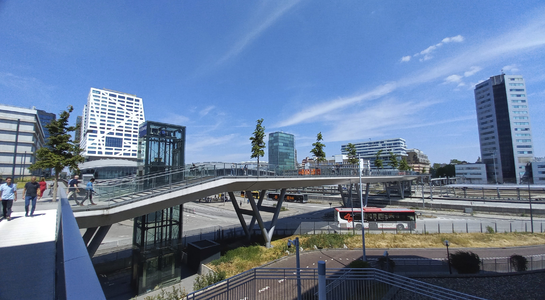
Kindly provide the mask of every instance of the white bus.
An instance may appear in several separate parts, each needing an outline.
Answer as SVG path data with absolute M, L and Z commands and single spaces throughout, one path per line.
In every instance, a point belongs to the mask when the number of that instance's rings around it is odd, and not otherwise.
M 405 230 L 412 230 L 416 229 L 416 216 L 414 210 L 402 208 L 384 208 L 366 207 L 364 210 L 364 222 L 363 226 L 365 229 L 376 230 L 386 229 Z M 350 229 L 354 228 L 360 231 L 362 227 L 361 218 L 361 208 L 335 208 L 335 221 L 340 229 Z

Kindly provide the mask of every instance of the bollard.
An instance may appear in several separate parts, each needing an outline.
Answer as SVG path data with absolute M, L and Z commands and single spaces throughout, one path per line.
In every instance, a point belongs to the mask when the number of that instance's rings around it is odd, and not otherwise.
M 327 296 L 326 291 L 326 265 L 325 261 L 319 261 L 318 264 L 318 299 L 321 300 L 327 300 L 326 297 Z

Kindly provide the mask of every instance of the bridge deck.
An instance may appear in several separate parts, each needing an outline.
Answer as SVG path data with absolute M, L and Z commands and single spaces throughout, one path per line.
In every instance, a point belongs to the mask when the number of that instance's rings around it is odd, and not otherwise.
M 23 212 L 12 213 L 12 221 L 2 220 L 0 224 L 0 299 L 55 299 L 55 253 L 56 209 L 50 210 L 36 211 L 34 217 L 25 217 Z

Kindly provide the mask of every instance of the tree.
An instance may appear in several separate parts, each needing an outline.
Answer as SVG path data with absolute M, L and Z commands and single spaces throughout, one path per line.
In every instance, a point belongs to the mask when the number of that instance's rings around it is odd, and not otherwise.
M 350 142 L 347 146 L 346 150 L 348 151 L 348 162 L 353 165 L 358 164 L 359 162 L 359 160 L 357 156 L 357 151 L 355 145 L 351 143 Z
M 425 174 L 427 170 L 425 169 L 427 168 L 423 167 L 421 173 L 421 174 Z
M 257 122 L 255 130 L 252 137 L 250 137 L 252 148 L 252 153 L 251 158 L 257 158 L 257 171 L 259 177 L 260 168 L 259 163 L 259 158 L 264 156 L 264 152 L 265 144 L 264 140 L 265 134 L 265 127 L 262 126 L 263 120 L 263 118 L 259 119 Z
M 397 157 L 394 153 L 390 151 L 389 154 L 389 160 L 390 160 L 389 164 L 392 168 L 397 169 L 398 169 L 399 166 L 399 162 Z
M 43 147 L 37 150 L 35 163 L 28 168 L 34 170 L 52 168 L 55 172 L 55 177 L 53 195 L 53 201 L 56 201 L 59 175 L 65 167 L 78 171 L 78 164 L 86 161 L 81 154 L 82 150 L 76 142 L 72 138 L 71 132 L 79 131 L 79 126 L 68 126 L 68 120 L 73 109 L 72 105 L 68 107 L 66 111 L 62 111 L 58 119 L 50 122 L 46 127 L 50 133 L 50 137 L 46 143 L 47 147 Z
M 408 163 L 405 157 L 403 157 L 400 162 L 399 165 L 399 170 L 402 171 L 410 171 L 411 169 L 411 168 Z
M 323 139 L 321 132 L 318 132 L 316 142 L 311 145 L 315 147 L 310 151 L 314 156 L 315 156 L 318 163 L 326 161 L 326 155 L 323 149 L 326 146 L 321 142 Z
M 376 153 L 375 158 L 375 162 L 374 160 L 375 167 L 379 168 L 377 169 L 382 169 L 383 167 L 383 161 L 380 157 L 380 156 L 383 151 L 384 150 L 380 150 Z

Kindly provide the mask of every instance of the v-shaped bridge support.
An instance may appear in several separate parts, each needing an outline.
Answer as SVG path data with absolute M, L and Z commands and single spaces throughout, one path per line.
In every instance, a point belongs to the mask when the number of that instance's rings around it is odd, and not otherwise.
M 286 193 L 286 189 L 282 189 L 280 195 L 278 202 L 275 208 L 269 207 L 261 207 L 267 190 L 262 190 L 257 203 L 253 197 L 251 191 L 245 191 L 252 210 L 241 209 L 233 192 L 229 192 L 229 195 L 243 229 L 249 239 L 251 236 L 251 231 L 257 220 L 257 222 L 266 244 L 267 249 L 271 247 L 271 241 L 283 202 Z M 274 213 L 268 231 L 266 228 L 260 213 L 260 211 Z M 243 215 L 251 215 L 252 219 L 248 227 Z

